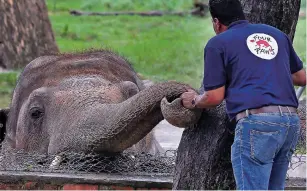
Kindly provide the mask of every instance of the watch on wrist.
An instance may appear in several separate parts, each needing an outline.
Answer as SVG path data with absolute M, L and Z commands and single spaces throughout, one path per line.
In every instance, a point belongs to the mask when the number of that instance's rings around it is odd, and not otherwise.
M 191 102 L 192 105 L 195 109 L 196 105 L 196 100 L 197 96 L 195 96 Z

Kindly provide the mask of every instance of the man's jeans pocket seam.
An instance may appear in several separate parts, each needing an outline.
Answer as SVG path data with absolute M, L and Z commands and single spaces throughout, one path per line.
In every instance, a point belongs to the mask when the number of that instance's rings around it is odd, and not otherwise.
M 272 161 L 276 154 L 278 149 L 280 146 L 277 140 L 278 135 L 279 137 L 280 131 L 278 131 L 280 130 L 267 132 L 255 130 L 251 130 L 250 133 L 250 155 L 251 159 L 252 159 L 259 164 L 264 164 L 268 163 Z
M 240 119 L 236 122 L 236 125 L 241 124 L 246 120 L 247 120 L 247 117 L 244 117 Z
M 289 150 L 287 152 L 287 157 L 290 162 L 292 158 L 292 156 L 294 153 L 299 139 L 300 133 L 300 128 L 298 128 L 298 129 L 294 135 L 293 139 L 291 140 L 291 144 Z

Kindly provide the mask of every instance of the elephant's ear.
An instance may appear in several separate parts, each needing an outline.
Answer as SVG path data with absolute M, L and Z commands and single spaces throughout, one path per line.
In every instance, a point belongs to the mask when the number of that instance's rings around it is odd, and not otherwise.
M 4 139 L 6 131 L 6 125 L 8 117 L 9 109 L 10 108 L 6 108 L 2 109 L 0 107 L 0 145 L 1 143 Z

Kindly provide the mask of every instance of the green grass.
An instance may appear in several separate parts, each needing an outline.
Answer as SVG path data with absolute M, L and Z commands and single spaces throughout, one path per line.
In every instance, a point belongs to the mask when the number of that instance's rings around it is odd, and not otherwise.
M 203 52 L 203 48 L 206 42 L 213 34 L 212 28 L 207 27 L 208 19 L 203 20 L 189 17 L 185 18 L 168 17 L 160 18 L 131 17 L 127 16 L 113 17 L 107 17 L 103 19 L 99 17 L 79 17 L 69 18 L 69 24 L 63 20 L 67 17 L 55 15 L 50 17 L 55 24 L 53 25 L 59 47 L 63 51 L 73 51 L 91 47 L 100 48 L 110 48 L 125 56 L 130 60 L 137 71 L 147 77 L 153 80 L 180 80 L 198 86 L 200 78 L 203 72 L 202 68 Z M 80 22 L 85 23 L 80 26 Z
M 209 18 L 198 18 L 189 16 L 183 17 L 172 16 L 154 17 L 128 16 L 73 16 L 69 15 L 69 10 L 74 9 L 89 11 L 121 11 L 176 10 L 186 10 L 191 9 L 193 0 L 169 0 L 165 1 L 159 0 L 90 0 L 47 0 L 49 15 L 58 46 L 62 52 L 68 52 L 82 50 L 90 48 L 111 48 L 129 59 L 132 63 L 136 71 L 145 77 L 154 81 L 174 80 L 187 83 L 196 88 L 200 86 L 203 73 L 203 49 L 209 39 L 215 35 Z M 303 61 L 306 62 L 306 19 L 300 19 L 298 23 L 294 43 L 294 47 Z M 5 83 L 6 77 L 1 77 L 8 74 L 1 74 L 0 77 L 0 107 L 7 107 L 9 99 L 7 97 L 14 86 L 13 82 Z
M 306 0 L 301 0 L 301 8 L 304 9 L 306 8 Z
M 191 17 L 175 17 L 171 16 L 159 17 L 123 16 L 112 16 L 102 17 L 98 16 L 80 17 L 76 17 L 69 15 L 68 10 L 73 9 L 77 9 L 91 11 L 125 11 L 170 10 L 186 10 L 191 8 L 193 0 L 170 0 L 166 1 L 152 0 L 143 1 L 139 0 L 102 0 L 86 1 L 82 0 L 72 1 L 56 1 L 56 9 L 54 12 L 54 0 L 47 1 L 50 12 L 50 16 L 57 43 L 61 51 L 67 52 L 90 48 L 110 48 L 118 52 L 129 59 L 137 71 L 147 78 L 155 81 L 168 80 L 176 80 L 188 83 L 195 87 L 199 86 L 201 76 L 203 72 L 202 62 L 203 48 L 210 37 L 214 35 L 209 19 L 202 19 Z
M 85 11 L 139 11 L 162 10 L 166 10 L 170 11 L 177 10 L 185 10 L 191 8 L 193 4 L 193 0 L 166 0 L 168 1 L 160 0 L 103 0 L 47 0 L 47 5 L 49 10 L 54 11 L 66 11 L 74 9 L 79 9 Z M 207 0 L 202 1 L 206 2 Z
M 7 73 L 1 73 L 0 76 L 0 108 L 3 108 L 8 107 L 9 104 L 11 100 L 10 94 L 11 96 L 14 87 L 16 83 L 18 72 L 11 72 Z
M 18 72 L 10 72 L 8 73 L 1 73 L 0 78 L 0 85 L 1 89 L 0 90 L 0 94 L 10 94 L 12 91 L 12 87 L 14 87 L 16 83 Z
M 294 47 L 298 55 L 306 65 L 306 20 L 305 18 L 303 19 L 299 19 L 296 29 L 296 31 L 293 44 L 294 44 Z

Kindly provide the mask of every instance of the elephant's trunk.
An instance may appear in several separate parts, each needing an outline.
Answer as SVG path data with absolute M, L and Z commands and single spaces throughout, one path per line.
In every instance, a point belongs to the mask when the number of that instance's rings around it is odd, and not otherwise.
M 101 137 L 94 145 L 99 145 L 103 147 L 97 147 L 97 151 L 119 152 L 123 151 L 128 148 L 140 141 L 144 137 L 164 118 L 162 114 L 160 105 L 163 98 L 165 98 L 172 101 L 179 97 L 182 93 L 186 91 L 186 88 L 192 88 L 187 85 L 175 82 L 167 82 L 155 84 L 141 91 L 127 100 L 119 104 L 116 104 L 109 108 L 109 111 L 112 112 L 112 116 L 107 121 L 106 126 L 109 127 L 108 133 Z M 186 116 L 177 116 L 183 118 Z
M 168 101 L 166 97 L 162 99 L 161 104 L 161 110 L 164 118 L 171 124 L 178 127 L 185 128 L 189 127 L 193 125 L 198 124 L 197 123 L 201 116 L 201 109 L 197 109 L 197 108 L 191 110 L 189 109 L 184 108 L 181 103 L 181 98 L 178 98 L 171 102 Z

